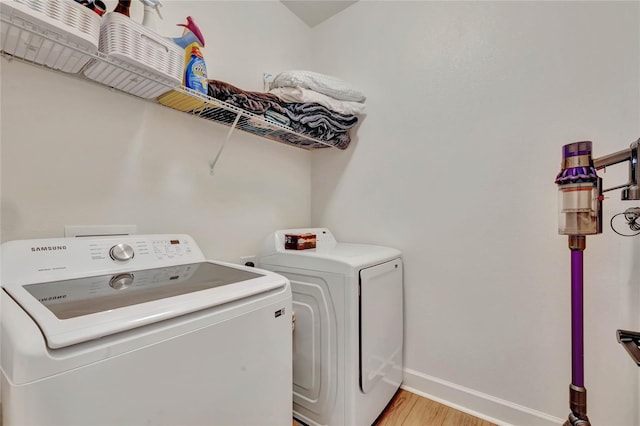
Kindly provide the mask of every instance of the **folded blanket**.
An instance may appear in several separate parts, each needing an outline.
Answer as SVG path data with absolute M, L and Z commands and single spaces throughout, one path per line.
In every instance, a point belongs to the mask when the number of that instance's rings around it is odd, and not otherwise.
M 245 91 L 227 83 L 215 80 L 208 80 L 208 96 L 217 99 L 257 115 L 266 115 L 281 114 L 289 119 L 291 129 L 297 132 L 328 143 L 341 149 L 345 149 L 350 144 L 349 130 L 357 124 L 358 120 L 356 116 L 337 113 L 317 103 L 284 103 L 277 96 L 267 93 Z M 206 116 L 222 114 L 218 108 L 205 108 L 201 115 Z M 295 138 L 282 136 L 284 142 L 290 143 Z M 297 145 L 309 146 L 308 143 L 298 143 Z M 320 148 L 326 145 L 318 144 Z M 286 131 L 281 133 L 286 136 Z M 304 139 L 300 137 L 296 139 Z
M 313 103 L 291 103 L 286 106 L 287 110 L 287 114 L 291 121 L 291 126 L 293 129 L 325 141 L 329 141 L 333 139 L 348 143 L 348 130 L 357 124 L 358 118 L 355 116 L 348 116 L 332 112 L 325 107 L 321 105 Z
M 287 87 L 300 87 L 313 90 L 338 100 L 357 102 L 364 102 L 366 99 L 365 95 L 353 87 L 348 83 L 335 77 L 310 71 L 300 70 L 284 71 L 277 75 L 270 83 L 270 88 Z
M 227 103 L 255 114 L 261 115 L 270 109 L 278 113 L 286 115 L 285 109 L 281 104 L 280 99 L 276 96 L 271 94 L 258 92 L 251 92 L 245 91 L 225 82 L 214 80 L 208 80 L 208 96 L 221 100 Z
M 317 103 L 326 107 L 330 110 L 343 114 L 350 115 L 356 115 L 363 114 L 365 110 L 365 104 L 360 102 L 342 101 L 312 90 L 299 87 L 280 87 L 269 90 L 269 93 L 275 95 L 284 102 L 295 103 Z

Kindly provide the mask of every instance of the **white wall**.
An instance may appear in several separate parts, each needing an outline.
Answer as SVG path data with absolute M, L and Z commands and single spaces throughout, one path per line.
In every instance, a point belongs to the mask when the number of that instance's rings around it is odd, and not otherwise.
M 405 257 L 406 357 L 406 386 L 497 420 L 518 424 L 557 424 L 567 418 L 570 371 L 570 307 L 569 254 L 566 238 L 557 235 L 555 174 L 559 171 L 562 144 L 580 140 L 594 140 L 596 157 L 623 149 L 640 136 L 640 18 L 638 2 L 359 2 L 313 30 L 313 47 L 317 70 L 345 78 L 367 94 L 367 116 L 357 131 L 357 141 L 345 152 L 314 152 L 312 162 L 312 225 L 330 227 L 342 241 L 378 243 L 402 249 Z M 617 328 L 639 329 L 640 241 L 616 236 L 606 225 L 604 235 L 588 237 L 585 272 L 586 384 L 589 394 L 589 414 L 593 424 L 638 425 L 638 370 L 614 336 Z M 605 203 L 604 220 L 634 204 L 621 202 L 617 191 Z M 625 167 L 605 174 L 605 187 L 626 182 Z
M 367 93 L 368 114 L 347 151 L 304 151 L 237 132 L 211 178 L 207 167 L 228 129 L 88 83 L 1 59 L 1 240 L 62 235 L 64 224 L 137 224 L 140 232 L 185 232 L 193 235 L 210 258 L 234 261 L 241 255 L 254 253 L 265 234 L 277 228 L 313 225 L 330 227 L 340 239 L 396 246 L 405 252 L 407 382 L 415 389 L 488 416 L 520 424 L 538 424 L 568 415 L 569 353 L 569 255 L 565 238 L 556 235 L 556 188 L 552 181 L 559 168 L 561 145 L 576 140 L 593 139 L 597 156 L 621 149 L 640 135 L 639 7 L 637 3 L 557 3 L 359 2 L 311 31 L 278 2 L 165 1 L 160 32 L 178 36 L 175 24 L 192 14 L 208 41 L 204 51 L 210 76 L 249 90 L 261 90 L 261 73 L 306 67 L 345 78 Z M 604 235 L 588 238 L 586 277 L 586 385 L 589 391 L 589 414 L 594 424 L 629 425 L 640 423 L 638 373 L 614 337 L 615 328 L 640 328 L 637 304 L 640 300 L 639 239 L 622 239 L 606 229 Z M 619 202 L 617 192 L 606 203 L 605 219 L 631 205 Z M 626 178 L 626 171 L 611 170 L 604 179 L 608 187 Z M 139 21 L 142 7 L 135 1 L 131 15 Z
M 84 224 L 136 224 L 140 233 L 161 233 L 182 232 L 191 234 L 210 258 L 238 262 L 241 255 L 255 254 L 264 237 L 275 229 L 294 226 L 308 226 L 310 215 L 310 154 L 306 151 L 239 132 L 235 132 L 221 157 L 214 176 L 209 176 L 209 164 L 226 136 L 228 128 L 84 81 L 57 74 L 15 61 L 2 60 L 1 134 L 2 148 L 2 240 L 63 236 L 63 225 Z M 206 46 L 203 50 L 210 78 L 223 80 L 247 90 L 262 90 L 262 73 L 309 67 L 309 29 L 278 2 L 235 2 L 165 1 L 162 10 L 164 20 L 159 22 L 159 33 L 177 37 L 183 30 L 175 25 L 186 21 L 186 16 L 192 15 L 205 36 Z M 141 22 L 142 4 L 134 1 L 131 11 L 131 18 Z M 116 2 L 111 1 L 107 10 L 112 10 Z

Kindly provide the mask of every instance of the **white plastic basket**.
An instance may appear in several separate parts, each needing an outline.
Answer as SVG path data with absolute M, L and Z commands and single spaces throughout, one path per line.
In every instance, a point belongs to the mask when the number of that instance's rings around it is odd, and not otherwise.
M 119 67 L 106 62 L 94 60 L 86 68 L 84 72 L 85 76 L 101 83 L 138 96 L 149 99 L 157 97 L 182 83 L 184 68 L 184 50 L 168 38 L 163 37 L 122 14 L 111 12 L 103 16 L 100 33 L 99 51 L 107 55 L 110 60 L 124 67 Z
M 90 9 L 72 0 L 0 0 L 0 15 L 2 19 L 0 46 L 3 52 L 39 64 L 70 73 L 77 73 L 91 58 L 97 51 L 100 31 L 100 16 Z M 37 34 L 44 34 L 46 38 L 42 36 Z

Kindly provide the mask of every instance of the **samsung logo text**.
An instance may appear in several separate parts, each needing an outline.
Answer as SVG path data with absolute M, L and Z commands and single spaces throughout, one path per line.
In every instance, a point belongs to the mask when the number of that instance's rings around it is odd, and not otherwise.
M 34 252 L 56 251 L 61 250 L 67 250 L 67 247 L 63 245 L 64 246 L 47 246 L 35 247 L 31 247 L 31 251 Z

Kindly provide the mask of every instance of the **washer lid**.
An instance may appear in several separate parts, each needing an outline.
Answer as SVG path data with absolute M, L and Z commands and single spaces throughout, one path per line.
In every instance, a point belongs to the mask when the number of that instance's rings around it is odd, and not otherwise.
M 37 323 L 43 332 L 50 348 L 59 348 L 145 325 L 263 293 L 286 286 L 286 281 L 282 276 L 261 270 L 249 271 L 245 268 L 219 262 L 199 262 L 166 267 L 56 281 L 12 286 L 5 286 L 6 291 L 22 306 Z

